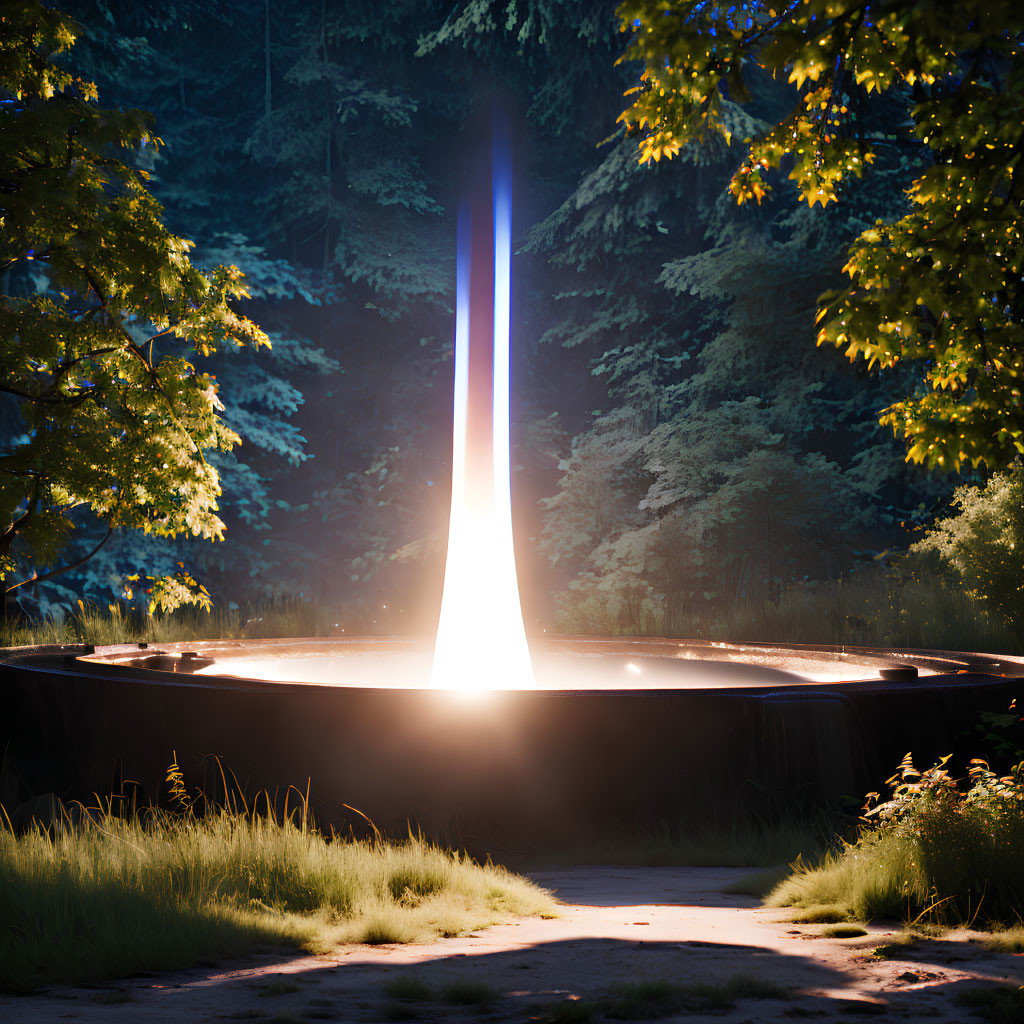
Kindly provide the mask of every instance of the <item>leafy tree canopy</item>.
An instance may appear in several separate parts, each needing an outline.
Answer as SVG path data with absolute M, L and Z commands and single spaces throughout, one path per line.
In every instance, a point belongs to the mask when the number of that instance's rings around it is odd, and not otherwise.
M 137 529 L 159 536 L 221 537 L 224 525 L 218 516 L 219 475 L 204 453 L 233 447 L 239 438 L 223 421 L 215 380 L 195 368 L 191 359 L 228 347 L 267 345 L 268 338 L 255 324 L 233 311 L 230 301 L 247 296 L 239 270 L 229 265 L 204 275 L 189 262 L 190 242 L 166 230 L 160 205 L 146 189 L 147 172 L 135 166 L 159 146 L 142 111 L 108 111 L 97 106 L 95 87 L 67 72 L 57 60 L 73 46 L 77 25 L 65 16 L 30 0 L 6 5 L 0 19 L 0 224 L 0 272 L 5 276 L 0 303 L 0 391 L 16 403 L 23 430 L 0 460 L 0 575 L 8 592 L 76 566 L 82 559 L 32 575 L 31 566 L 52 566 L 69 540 L 75 509 L 90 510 L 108 530 Z M 151 601 L 170 608 L 185 598 L 206 603 L 205 591 L 184 571 L 176 579 L 153 580 Z
M 750 80 L 765 72 L 785 78 L 797 88 L 796 104 L 786 115 L 745 137 L 746 156 L 728 186 L 740 203 L 765 196 L 777 171 L 787 171 L 803 202 L 824 205 L 840 198 L 847 183 L 892 149 L 916 152 L 920 172 L 909 189 L 910 211 L 894 221 L 879 220 L 860 234 L 848 252 L 849 288 L 821 296 L 818 343 L 833 345 L 876 368 L 915 367 L 913 392 L 882 411 L 879 419 L 907 440 L 908 460 L 944 469 L 1007 465 L 1024 452 L 1022 243 L 1021 126 L 1024 122 L 1023 9 L 1010 0 L 919 5 L 902 0 L 802 0 L 721 4 L 699 0 L 628 0 L 618 8 L 622 31 L 631 34 L 622 59 L 641 63 L 643 72 L 620 119 L 637 138 L 641 163 L 673 157 L 688 145 L 718 136 L 731 139 L 735 106 L 750 101 Z M 893 104 L 884 132 L 867 112 L 881 102 Z

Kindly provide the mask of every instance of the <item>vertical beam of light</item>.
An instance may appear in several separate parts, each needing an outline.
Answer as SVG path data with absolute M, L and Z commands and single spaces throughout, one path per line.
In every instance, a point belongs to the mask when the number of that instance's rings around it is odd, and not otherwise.
M 452 502 L 444 587 L 431 676 L 433 687 L 463 690 L 530 688 L 534 683 L 520 602 L 513 546 L 510 482 L 510 434 L 511 144 L 509 123 L 498 114 L 494 121 L 488 174 L 474 182 L 470 199 L 460 210 L 457 257 Z

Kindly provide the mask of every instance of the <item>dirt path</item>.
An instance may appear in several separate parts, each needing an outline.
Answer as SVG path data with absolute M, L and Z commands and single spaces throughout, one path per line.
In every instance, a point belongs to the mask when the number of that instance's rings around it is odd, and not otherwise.
M 723 893 L 722 888 L 743 872 L 731 869 L 629 868 L 579 868 L 533 874 L 564 901 L 563 916 L 553 920 L 525 920 L 426 946 L 344 946 L 327 956 L 283 959 L 276 955 L 86 988 L 55 987 L 33 996 L 0 996 L 0 1020 L 7 1024 L 48 1024 L 63 1020 L 108 1024 L 141 1021 L 152 1024 L 260 1019 L 287 1024 L 317 1021 L 519 1022 L 578 1019 L 567 1016 L 566 1000 L 597 1000 L 622 982 L 718 983 L 737 975 L 790 987 L 792 999 L 743 998 L 730 1009 L 691 1009 L 673 1019 L 738 1023 L 804 1018 L 855 1021 L 870 1015 L 957 1022 L 969 1019 L 968 1011 L 954 1001 L 955 994 L 987 982 L 1024 984 L 1024 955 L 989 954 L 965 935 L 925 942 L 887 961 L 873 957 L 870 950 L 887 941 L 894 927 L 872 926 L 867 936 L 850 939 L 821 938 L 822 926 L 787 924 L 781 911 L 760 909 L 751 898 Z M 437 993 L 458 982 L 463 1000 L 478 997 L 473 987 L 488 986 L 497 996 L 492 1002 L 451 1003 L 440 996 L 399 1001 L 388 990 L 414 980 Z M 592 1019 L 603 1020 L 599 1006 Z

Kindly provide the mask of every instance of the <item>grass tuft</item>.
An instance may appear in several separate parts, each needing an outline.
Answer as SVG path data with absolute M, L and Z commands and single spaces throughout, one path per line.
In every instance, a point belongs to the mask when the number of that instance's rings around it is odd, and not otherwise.
M 204 959 L 242 954 L 260 946 L 289 946 L 320 954 L 340 942 L 428 941 L 507 920 L 516 914 L 554 913 L 553 899 L 528 880 L 415 839 L 402 843 L 328 841 L 316 831 L 294 824 L 221 811 L 199 819 L 153 811 L 133 819 L 97 811 L 67 818 L 60 828 L 36 829 L 19 835 L 0 827 L 0 987 L 21 991 L 52 982 L 77 982 L 122 977 L 147 970 L 184 968 Z M 400 876 L 429 893 L 410 900 L 394 894 L 393 879 Z
M 795 923 L 829 923 L 833 924 L 847 921 L 849 917 L 848 912 L 842 908 L 834 905 L 824 905 L 820 906 L 811 906 L 792 916 L 788 919 Z
M 721 983 L 676 984 L 663 980 L 651 980 L 616 987 L 613 995 L 600 1003 L 605 1016 L 613 1019 L 630 1020 L 658 1019 L 679 1014 L 703 1013 L 730 1009 L 740 999 L 790 999 L 791 993 L 789 989 L 776 983 L 743 975 L 735 975 Z
M 918 936 L 908 931 L 897 936 L 891 941 L 874 948 L 871 953 L 877 960 L 892 960 L 901 959 L 917 945 Z
M 982 941 L 985 948 L 995 952 L 1024 953 L 1024 926 L 1019 925 L 1006 929 L 996 930 Z
M 835 925 L 824 928 L 820 934 L 824 937 L 833 938 L 848 938 L 861 937 L 868 934 L 867 930 L 857 925 Z
M 1024 1018 L 1024 987 L 1000 986 L 1002 987 L 980 988 L 966 991 L 956 997 L 960 1004 L 970 1008 L 977 1014 L 994 1024 L 1019 1024 Z

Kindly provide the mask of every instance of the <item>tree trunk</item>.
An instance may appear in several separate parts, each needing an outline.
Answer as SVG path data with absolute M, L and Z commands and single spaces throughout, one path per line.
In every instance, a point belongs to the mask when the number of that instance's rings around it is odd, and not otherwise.
M 332 147 L 333 143 L 332 124 L 333 115 L 332 92 L 328 72 L 328 54 L 326 34 L 326 0 L 321 0 L 321 34 L 324 78 L 327 104 L 326 121 L 325 178 L 325 214 L 323 260 L 323 271 L 326 276 L 329 265 L 330 255 L 330 230 L 332 191 Z
M 270 37 L 270 0 L 265 0 L 265 36 L 264 40 L 265 60 L 265 96 L 264 100 L 265 110 L 265 117 L 267 121 L 268 139 L 272 142 L 270 138 L 270 121 L 272 110 L 272 83 Z

